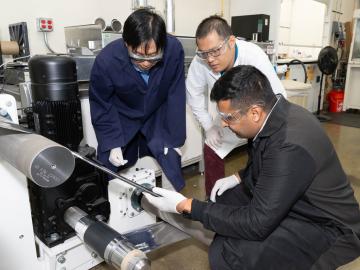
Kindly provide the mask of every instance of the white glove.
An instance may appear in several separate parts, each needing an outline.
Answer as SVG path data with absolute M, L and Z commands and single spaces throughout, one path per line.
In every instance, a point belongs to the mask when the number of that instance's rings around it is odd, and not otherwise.
M 144 192 L 143 193 L 143 194 L 150 204 L 157 208 L 161 211 L 175 213 L 179 214 L 179 212 L 177 212 L 176 207 L 182 201 L 188 199 L 185 197 L 180 193 L 162 188 L 154 187 L 152 191 L 162 196 L 163 197 L 156 197 L 148 193 Z
M 206 138 L 205 142 L 211 147 L 216 148 L 220 147 L 222 143 L 222 139 L 224 135 L 224 131 L 223 128 L 217 125 L 213 125 L 212 127 L 205 132 Z
M 177 152 L 179 156 L 182 156 L 182 152 L 180 148 L 173 148 L 175 152 Z M 168 153 L 169 148 L 168 147 L 164 147 L 164 155 L 167 155 Z
M 110 152 L 109 159 L 110 163 L 117 167 L 124 165 L 128 162 L 128 160 L 124 160 L 123 157 L 122 151 L 120 147 L 119 147 L 112 149 Z
M 239 184 L 240 184 L 241 179 L 240 181 L 237 177 L 238 176 L 232 175 L 231 176 L 219 179 L 220 180 L 217 180 L 211 192 L 210 199 L 211 201 L 216 202 L 216 195 L 221 196 L 225 191 L 234 187 Z

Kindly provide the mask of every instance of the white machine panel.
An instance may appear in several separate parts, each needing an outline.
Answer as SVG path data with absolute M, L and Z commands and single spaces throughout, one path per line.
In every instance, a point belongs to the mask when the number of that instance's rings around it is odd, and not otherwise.
M 134 187 L 118 179 L 114 179 L 109 182 L 109 200 L 111 207 L 111 212 L 110 219 L 108 224 L 118 232 L 123 233 L 140 228 L 147 225 L 154 224 L 156 220 L 155 216 L 143 211 L 131 202 L 131 197 L 134 191 Z M 155 171 L 148 169 L 143 169 L 137 170 L 132 168 L 121 174 L 121 175 L 141 185 L 147 185 L 147 187 L 155 187 Z
M 42 269 L 37 259 L 35 245 L 35 241 L 32 222 L 26 178 L 22 173 L 13 167 L 7 162 L 0 157 L 0 171 L 2 186 L 0 189 L 0 209 L 2 217 L 0 228 L 0 253 L 1 269 L 14 269 L 18 270 L 33 269 Z
M 1 116 L 14 123 L 18 124 L 18 118 L 16 102 L 15 98 L 11 95 L 7 94 L 0 94 L 0 116 Z

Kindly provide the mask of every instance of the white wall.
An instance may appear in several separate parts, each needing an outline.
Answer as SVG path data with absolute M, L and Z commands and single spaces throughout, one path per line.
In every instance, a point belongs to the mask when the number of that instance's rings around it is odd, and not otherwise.
M 17 1 L 13 0 L 4 2 L 1 6 L 0 27 L 0 40 L 9 40 L 8 26 L 9 24 L 23 21 L 27 23 L 29 34 L 30 48 L 31 54 L 39 54 L 48 52 L 43 41 L 43 34 L 36 31 L 36 17 L 49 17 L 54 19 L 54 31 L 48 34 L 49 43 L 54 51 L 59 52 L 65 52 L 65 48 L 64 27 L 73 25 L 90 24 L 98 17 L 104 18 L 106 22 L 110 23 L 111 19 L 116 18 L 123 24 L 128 15 L 132 12 L 132 0 L 50 0 L 46 2 L 38 0 L 29 0 Z M 197 25 L 204 18 L 210 15 L 216 14 L 220 14 L 222 6 L 224 7 L 224 16 L 229 17 L 229 0 L 198 0 L 194 1 L 188 0 L 175 0 L 175 34 L 190 36 L 194 36 Z M 161 13 L 163 13 L 165 0 L 149 0 L 148 3 L 156 8 Z
M 322 46 L 322 41 L 324 22 L 326 8 L 325 4 L 316 2 L 311 0 L 293 0 L 291 24 L 291 30 L 289 42 L 291 44 L 305 45 L 318 46 Z M 303 15 L 306 14 L 306 16 Z
M 351 21 L 353 16 L 354 9 L 356 4 L 356 0 L 333 0 L 332 9 L 341 13 L 343 13 L 341 15 L 337 14 L 333 14 L 333 19 L 337 21 L 338 19 L 340 22 L 344 22 Z
M 47 2 L 37 0 L 29 0 L 25 1 L 6 1 L 1 8 L 2 10 L 0 18 L 0 39 L 4 40 L 8 40 L 9 36 L 8 31 L 8 24 L 24 21 L 27 22 L 30 50 L 32 54 L 46 53 L 47 50 L 43 41 L 43 34 L 36 31 L 36 17 L 49 17 L 54 19 L 54 31 L 48 34 L 49 43 L 55 52 L 65 52 L 65 48 L 64 27 L 67 26 L 93 23 L 97 17 L 102 17 L 109 22 L 114 18 L 118 19 L 123 23 L 125 19 L 130 12 L 131 8 L 131 1 L 107 0 L 108 1 L 90 0 L 63 0 L 59 1 L 51 0 Z M 23 7 L 19 8 L 20 4 Z M 47 5 L 42 4 L 47 3 Z
M 278 34 L 278 30 L 280 14 L 280 8 L 281 0 L 250 0 L 252 1 L 246 0 L 230 0 L 230 16 L 252 15 L 255 14 L 265 14 L 270 15 L 270 22 L 269 39 L 275 41 L 275 44 L 277 44 Z
M 222 15 L 227 21 L 229 18 L 229 6 L 230 0 L 175 0 L 175 34 L 182 36 L 195 36 L 196 29 L 199 23 L 205 18 L 211 15 Z M 161 0 L 153 0 L 154 4 L 157 9 L 163 13 L 165 6 L 165 1 Z

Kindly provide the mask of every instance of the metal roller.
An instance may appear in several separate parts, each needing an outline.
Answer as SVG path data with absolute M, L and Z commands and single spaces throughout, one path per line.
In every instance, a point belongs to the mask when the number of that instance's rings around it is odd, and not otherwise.
M 71 152 L 66 148 L 40 135 L 28 133 L 19 133 L 22 131 L 11 131 L 7 130 L 6 132 L 0 132 L 0 156 L 38 185 L 45 188 L 50 188 L 58 186 L 67 180 L 73 172 L 75 165 L 75 160 Z
M 71 175 L 75 166 L 75 157 L 80 159 L 98 169 L 133 186 L 137 189 L 155 196 L 160 196 L 150 189 L 113 172 L 105 167 L 83 156 L 76 152 L 70 150 L 42 136 L 32 133 L 32 131 L 15 124 L 6 121 L 0 117 L 0 155 L 16 168 L 22 172 L 35 183 L 42 187 L 55 187 L 68 179 Z M 39 171 L 43 172 L 40 175 Z M 15 146 L 12 145 L 14 142 Z
M 120 234 L 103 222 L 91 218 L 83 211 L 77 207 L 70 207 L 65 211 L 64 218 L 65 222 L 75 230 L 79 238 L 88 246 L 98 254 L 109 264 L 113 266 L 117 269 L 126 270 L 150 270 L 150 262 L 144 253 L 137 249 Z

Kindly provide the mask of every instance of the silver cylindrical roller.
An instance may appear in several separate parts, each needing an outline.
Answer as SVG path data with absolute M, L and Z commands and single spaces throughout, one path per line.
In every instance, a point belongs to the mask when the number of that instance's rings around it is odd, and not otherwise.
M 0 155 L 13 166 L 24 174 L 36 184 L 42 187 L 47 188 L 55 187 L 65 182 L 72 175 L 75 165 L 75 159 L 70 151 L 66 148 L 40 135 L 28 133 L 16 133 L 10 134 L 5 132 L 0 135 Z
M 113 266 L 117 269 L 126 270 L 150 270 L 150 262 L 144 253 L 137 249 L 121 235 L 121 234 L 114 230 L 102 221 L 95 220 L 91 218 L 83 211 L 77 207 L 70 207 L 65 211 L 64 218 L 65 222 L 74 229 L 81 240 L 88 246 L 97 253 L 109 264 Z

